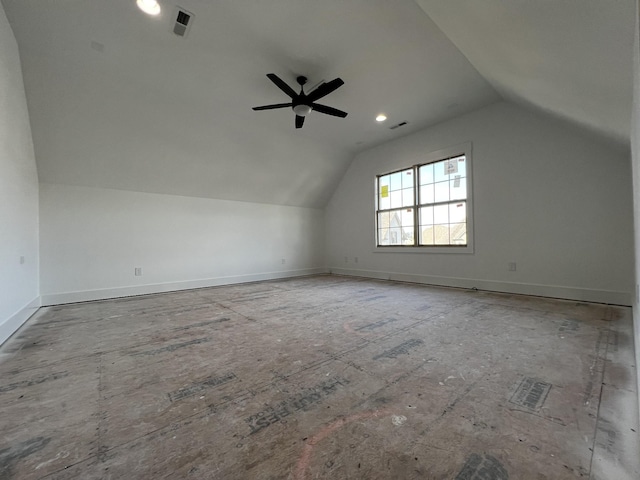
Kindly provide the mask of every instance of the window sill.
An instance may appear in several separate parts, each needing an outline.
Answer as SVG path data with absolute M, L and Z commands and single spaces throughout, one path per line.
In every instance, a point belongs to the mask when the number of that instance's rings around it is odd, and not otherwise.
M 399 253 L 422 254 L 473 254 L 474 250 L 472 245 L 465 246 L 441 246 L 435 247 L 419 246 L 421 247 L 412 246 L 375 247 L 373 254 L 374 253 Z

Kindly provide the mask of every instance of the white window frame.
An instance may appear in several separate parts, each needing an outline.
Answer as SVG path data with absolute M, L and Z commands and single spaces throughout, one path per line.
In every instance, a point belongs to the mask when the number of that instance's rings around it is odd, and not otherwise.
M 419 162 L 413 165 L 397 168 L 384 173 L 378 174 L 374 180 L 374 228 L 373 233 L 374 253 L 409 253 L 432 254 L 474 254 L 473 182 L 473 171 L 472 146 L 471 141 L 463 144 L 453 146 L 429 153 L 419 159 Z M 467 226 L 467 244 L 463 246 L 451 245 L 439 246 L 425 245 L 395 246 L 378 246 L 378 220 L 377 216 L 379 195 L 378 190 L 378 177 L 398 171 L 452 158 L 461 155 L 465 155 L 467 186 L 466 212 Z M 416 201 L 411 208 L 417 209 L 421 206 Z

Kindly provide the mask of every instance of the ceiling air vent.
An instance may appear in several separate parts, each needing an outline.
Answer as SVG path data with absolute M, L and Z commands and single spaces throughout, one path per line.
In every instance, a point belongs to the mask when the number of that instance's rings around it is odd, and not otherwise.
M 402 122 L 396 125 L 390 127 L 388 128 L 393 130 L 396 129 L 405 125 L 407 125 L 407 122 L 405 121 Z
M 177 10 L 177 14 L 176 19 L 173 30 L 174 33 L 179 36 L 185 37 L 187 34 L 192 22 L 192 14 L 186 11 L 179 7 Z

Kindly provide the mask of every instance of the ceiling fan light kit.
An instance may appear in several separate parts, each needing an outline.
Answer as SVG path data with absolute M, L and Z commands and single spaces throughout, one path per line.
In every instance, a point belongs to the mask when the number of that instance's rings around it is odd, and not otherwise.
M 305 76 L 297 76 L 297 82 L 300 86 L 300 92 L 296 93 L 290 86 L 274 73 L 270 73 L 266 75 L 278 88 L 291 98 L 291 102 L 253 107 L 254 111 L 277 109 L 290 107 L 296 115 L 295 120 L 295 128 L 302 128 L 305 117 L 309 115 L 311 111 L 315 111 L 325 114 L 342 118 L 347 116 L 346 112 L 327 106 L 315 103 L 315 101 L 320 99 L 331 93 L 344 84 L 343 79 L 337 78 L 329 82 L 323 82 L 318 87 L 308 94 L 304 94 L 304 86 L 308 80 Z
M 308 105 L 300 104 L 292 107 L 293 111 L 297 114 L 296 115 L 302 116 L 306 116 L 312 111 L 312 107 Z

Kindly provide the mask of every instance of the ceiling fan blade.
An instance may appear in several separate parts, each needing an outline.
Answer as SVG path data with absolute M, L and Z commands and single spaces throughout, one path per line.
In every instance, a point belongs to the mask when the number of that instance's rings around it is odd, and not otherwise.
M 307 96 L 307 100 L 313 102 L 331 93 L 344 84 L 344 80 L 337 78 L 329 82 L 324 83 L 314 90 Z
M 344 118 L 348 115 L 347 112 L 342 111 L 334 108 L 319 104 L 313 103 L 311 105 L 314 111 L 330 115 L 339 117 Z
M 296 114 L 295 123 L 295 128 L 302 128 L 302 127 L 304 123 L 305 117 L 297 115 Z
M 297 93 L 287 84 L 274 73 L 270 73 L 266 76 L 286 94 L 292 98 L 296 97 Z
M 251 108 L 256 111 L 263 110 L 277 109 L 280 108 L 291 107 L 293 103 L 282 103 L 278 104 L 274 104 L 255 107 Z

